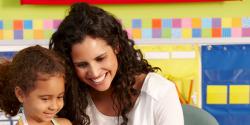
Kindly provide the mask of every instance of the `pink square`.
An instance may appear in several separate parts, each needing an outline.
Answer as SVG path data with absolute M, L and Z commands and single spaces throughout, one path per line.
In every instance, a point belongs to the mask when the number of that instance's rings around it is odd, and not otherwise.
M 182 28 L 192 28 L 192 19 L 190 18 L 184 18 L 181 20 Z
M 132 39 L 132 29 L 130 28 L 126 28 L 126 29 L 128 36 L 129 39 Z
M 181 19 L 177 18 L 176 18 L 172 20 L 172 27 L 175 28 L 181 28 Z
M 242 32 L 241 28 L 233 28 L 231 29 L 232 31 L 232 37 L 241 37 L 242 36 Z
M 44 20 L 44 29 L 53 29 L 53 20 Z

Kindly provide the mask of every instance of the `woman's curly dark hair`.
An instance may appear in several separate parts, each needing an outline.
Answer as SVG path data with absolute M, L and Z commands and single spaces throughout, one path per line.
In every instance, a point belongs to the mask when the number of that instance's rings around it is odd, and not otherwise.
M 11 61 L 0 59 L 0 89 L 1 87 L 0 94 L 0 109 L 4 111 L 5 112 L 7 116 L 13 116 L 17 115 L 18 112 L 21 105 L 21 104 L 15 95 L 15 87 L 20 87 L 25 94 L 28 95 L 36 86 L 36 81 L 41 77 L 45 78 L 49 78 L 52 76 L 60 76 L 65 77 L 65 70 L 64 61 L 54 52 L 49 50 L 49 49 L 36 45 L 37 46 L 32 46 L 24 49 L 18 52 L 14 57 L 12 61 Z
M 149 65 L 147 61 L 143 57 L 141 51 L 134 48 L 134 41 L 128 38 L 127 32 L 121 28 L 122 26 L 119 21 L 114 16 L 100 8 L 84 3 L 76 3 L 72 5 L 68 15 L 64 19 L 59 26 L 57 30 L 52 36 L 49 47 L 55 51 L 64 58 L 67 66 L 67 71 L 66 78 L 68 83 L 66 84 L 71 84 L 67 93 L 65 105 L 63 109 L 59 114 L 59 116 L 66 117 L 72 121 L 76 125 L 86 125 L 90 124 L 90 120 L 85 110 L 88 104 L 87 98 L 87 92 L 88 90 L 86 84 L 83 84 L 77 77 L 75 73 L 73 63 L 71 57 L 71 50 L 73 45 L 77 43 L 81 43 L 87 36 L 94 38 L 100 38 L 106 41 L 114 50 L 119 48 L 119 52 L 117 56 L 118 62 L 118 70 L 114 79 L 111 86 L 112 86 L 113 90 L 112 94 L 113 102 L 118 102 L 114 108 L 119 110 L 117 112 L 119 116 L 122 116 L 123 120 L 122 125 L 127 125 L 128 121 L 127 114 L 133 107 L 132 97 L 138 95 L 139 91 L 134 89 L 133 86 L 135 82 L 135 76 L 144 73 L 153 72 L 158 69 Z

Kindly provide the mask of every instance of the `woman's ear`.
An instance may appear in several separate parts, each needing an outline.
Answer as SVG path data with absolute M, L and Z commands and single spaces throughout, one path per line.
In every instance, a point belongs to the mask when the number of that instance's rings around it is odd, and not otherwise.
M 16 86 L 18 87 L 15 87 L 15 94 L 20 103 L 24 103 L 23 102 L 25 95 L 23 91 L 20 87 Z

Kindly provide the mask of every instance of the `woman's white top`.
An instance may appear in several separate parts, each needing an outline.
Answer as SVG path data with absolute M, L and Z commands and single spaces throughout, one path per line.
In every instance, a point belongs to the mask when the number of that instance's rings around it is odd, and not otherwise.
M 128 125 L 184 125 L 184 122 L 182 109 L 178 96 L 175 85 L 171 82 L 163 77 L 155 73 L 148 73 L 144 81 L 139 97 L 138 97 L 134 106 L 133 109 L 129 112 L 128 117 L 129 120 Z M 109 116 L 105 115 L 98 111 L 98 110 L 91 99 L 90 97 L 89 99 L 89 104 L 86 111 L 87 115 L 89 115 L 90 119 L 90 125 L 118 125 L 118 118 L 114 116 Z M 121 124 L 122 119 L 120 116 L 119 123 Z

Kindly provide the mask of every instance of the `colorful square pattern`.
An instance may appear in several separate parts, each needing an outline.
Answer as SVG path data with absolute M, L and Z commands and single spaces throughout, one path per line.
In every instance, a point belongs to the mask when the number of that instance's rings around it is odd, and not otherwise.
M 46 40 L 50 39 L 50 38 L 53 33 L 58 27 L 61 22 L 61 20 L 51 20 L 45 19 L 47 20 L 27 20 L 29 19 L 23 20 L 19 20 L 19 19 L 17 20 L 0 20 L 0 40 Z
M 165 18 L 143 19 L 121 20 L 121 22 L 126 22 L 125 28 L 128 32 L 129 38 L 136 39 L 166 38 L 225 38 L 246 37 L 250 37 L 250 17 L 234 18 L 225 17 L 221 18 L 218 17 L 214 18 Z M 31 20 L 27 19 L 23 20 L 17 19 L 15 20 L 0 20 L 0 40 L 48 40 L 56 29 L 57 29 L 60 24 L 62 20 L 56 19 L 49 19 L 39 20 L 40 19 Z

